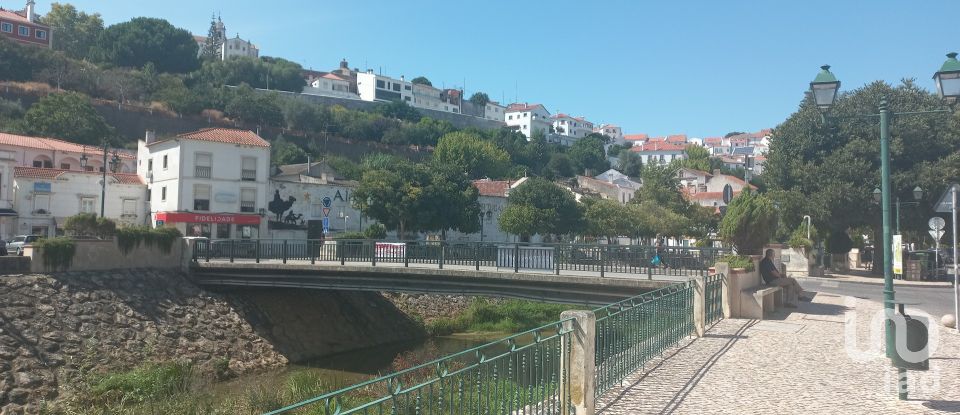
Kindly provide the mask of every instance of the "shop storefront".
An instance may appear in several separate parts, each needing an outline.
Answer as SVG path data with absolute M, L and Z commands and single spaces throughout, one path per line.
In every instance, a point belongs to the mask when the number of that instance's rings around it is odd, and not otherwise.
M 257 239 L 260 235 L 261 216 L 245 214 L 212 214 L 177 212 L 158 212 L 155 218 L 157 226 L 177 227 L 185 236 L 205 237 L 213 239 L 227 239 L 231 238 L 246 239 Z

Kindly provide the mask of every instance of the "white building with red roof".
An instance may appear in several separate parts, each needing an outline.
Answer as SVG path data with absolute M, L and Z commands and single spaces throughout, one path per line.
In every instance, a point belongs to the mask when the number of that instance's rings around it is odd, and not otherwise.
M 309 85 L 304 87 L 302 93 L 304 94 L 359 99 L 359 95 L 355 93 L 351 92 L 351 81 L 345 76 L 332 73 L 323 73 L 314 78 L 309 81 Z
M 539 131 L 546 135 L 550 135 L 553 124 L 549 111 L 541 104 L 514 103 L 508 106 L 505 113 L 505 122 L 508 127 L 520 132 L 529 139 L 532 137 L 535 132 Z
M 103 148 L 73 143 L 59 139 L 0 133 L 0 157 L 16 161 L 14 165 L 70 170 L 103 171 Z M 116 155 L 120 163 L 115 165 L 116 172 L 123 173 L 132 173 L 136 171 L 136 155 L 128 151 L 119 149 L 107 150 L 108 168 L 113 169 L 110 165 Z
M 686 144 L 680 144 L 668 143 L 664 141 L 654 141 L 652 140 L 642 145 L 635 145 L 630 149 L 639 156 L 643 164 L 668 164 L 673 161 L 686 158 Z
M 622 128 L 616 125 L 612 124 L 601 124 L 595 128 L 594 128 L 593 132 L 599 134 L 605 135 L 611 138 L 611 144 L 621 144 L 621 145 L 625 143 L 624 136 Z
M 502 212 L 506 207 L 510 191 L 525 182 L 527 178 L 521 178 L 517 180 L 498 180 L 482 179 L 473 181 L 473 186 L 477 188 L 479 193 L 478 199 L 481 209 L 479 219 L 481 226 L 481 231 L 473 234 L 466 234 L 451 230 L 447 232 L 447 240 L 452 241 L 512 242 L 518 241 L 518 237 L 502 231 L 499 226 L 499 219 Z
M 17 212 L 16 224 L 11 228 L 0 230 L 4 238 L 25 234 L 48 236 L 62 235 L 66 218 L 82 213 L 101 214 L 101 206 L 104 216 L 122 226 L 145 225 L 149 219 L 146 184 L 139 175 L 131 173 L 106 173 L 106 186 L 102 189 L 101 184 L 104 173 L 93 171 L 15 166 L 13 170 L 12 197 L 12 209 Z M 101 198 L 102 190 L 105 197 L 102 203 Z M 0 225 L 8 225 L 3 220 Z
M 150 131 L 138 144 L 137 173 L 147 181 L 151 221 L 156 226 L 174 226 L 188 236 L 204 236 L 214 238 L 257 238 L 266 231 L 267 193 L 269 179 L 270 143 L 251 131 L 222 128 L 209 128 L 172 137 L 158 138 Z
M 0 7 L 0 35 L 21 44 L 50 48 L 53 35 L 52 29 L 48 26 L 39 23 L 37 14 L 35 12 L 35 2 L 32 0 L 27 0 L 25 9 L 19 11 L 7 10 Z
M 721 173 L 720 170 L 716 170 L 712 173 L 686 168 L 681 168 L 678 172 L 681 186 L 681 190 L 688 200 L 698 203 L 702 206 L 718 208 L 727 205 L 722 201 L 723 197 L 722 192 L 727 185 L 730 185 L 735 197 L 748 187 L 752 190 L 757 190 L 756 186 L 749 185 L 743 180 L 735 176 Z
M 552 121 L 553 129 L 555 133 L 576 139 L 580 139 L 592 133 L 594 128 L 594 124 L 583 117 L 574 117 L 563 113 L 559 113 L 551 117 Z

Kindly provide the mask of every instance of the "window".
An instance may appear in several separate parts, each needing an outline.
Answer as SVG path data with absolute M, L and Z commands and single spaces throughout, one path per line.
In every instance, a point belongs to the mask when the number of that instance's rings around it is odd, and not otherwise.
M 211 224 L 207 223 L 187 223 L 187 231 L 190 236 L 199 236 L 210 238 L 211 236 Z
M 161 188 L 161 201 L 166 201 L 167 197 L 167 190 L 166 186 L 165 186 Z
M 405 86 L 405 90 L 409 90 L 407 91 L 411 90 L 411 86 L 407 85 Z
M 122 207 L 122 216 L 137 216 L 137 200 L 133 199 L 124 199 Z
M 33 198 L 34 200 L 34 213 L 41 214 L 49 214 L 50 204 L 50 194 L 34 194 Z
M 42 39 L 40 40 L 46 39 L 46 31 L 42 30 L 35 30 L 35 35 L 37 39 Z
M 212 155 L 209 153 L 195 153 L 195 177 L 200 178 L 211 178 Z
M 523 113 L 523 117 L 526 118 L 528 117 L 529 113 Z
M 162 167 L 165 171 L 168 167 L 168 155 L 164 155 L 162 159 Z
M 402 85 L 394 83 L 396 84 L 393 84 L 393 90 L 399 92 Z
M 96 213 L 95 207 L 96 203 L 96 199 L 91 197 L 83 197 L 80 201 L 80 212 L 85 213 Z
M 153 161 L 151 157 L 147 162 L 147 172 L 152 172 L 153 170 Z
M 376 87 L 378 88 L 385 89 L 386 87 L 386 85 L 384 81 L 382 80 L 377 80 L 376 83 Z
M 258 237 L 259 229 L 254 225 L 238 225 L 237 230 L 238 228 L 239 237 L 243 239 L 249 239 Z
M 201 211 L 210 211 L 210 201 L 211 187 L 208 185 L 194 184 L 194 210 Z
M 30 33 L 30 31 L 29 27 L 23 26 L 19 26 L 18 29 L 18 33 L 20 36 L 29 37 Z
M 513 120 L 513 115 L 509 115 L 508 118 L 508 120 Z
M 256 189 L 241 189 L 240 206 L 240 212 L 255 212 L 256 202 Z
M 230 239 L 230 225 L 225 223 L 220 223 L 216 225 L 216 234 L 218 239 Z
M 71 165 L 68 163 L 61 163 L 60 165 L 60 169 L 66 170 L 70 170 L 71 169 Z
M 12 33 L 13 29 L 13 25 L 10 23 L 3 22 L 5 23 L 0 23 L 0 31 L 7 33 Z
M 406 97 L 404 97 L 406 101 L 410 101 L 412 99 L 408 96 Z
M 257 169 L 256 165 L 257 159 L 253 157 L 243 157 L 242 161 L 241 180 L 246 181 L 257 181 Z
M 53 168 L 53 165 L 51 160 L 34 160 L 33 163 L 33 167 L 38 168 Z

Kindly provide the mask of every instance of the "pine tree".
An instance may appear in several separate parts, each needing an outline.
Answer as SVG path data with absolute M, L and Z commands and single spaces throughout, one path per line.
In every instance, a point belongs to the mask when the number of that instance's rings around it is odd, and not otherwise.
M 201 50 L 201 58 L 205 60 L 219 60 L 222 58 L 221 53 L 221 46 L 224 40 L 221 31 L 218 26 L 217 19 L 213 15 L 207 37 Z

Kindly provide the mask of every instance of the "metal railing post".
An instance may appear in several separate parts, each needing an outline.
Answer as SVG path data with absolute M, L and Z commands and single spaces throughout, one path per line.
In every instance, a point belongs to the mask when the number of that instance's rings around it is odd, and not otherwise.
M 376 267 L 376 254 L 377 256 L 376 247 L 376 241 L 372 241 L 370 242 L 371 246 L 371 260 L 372 266 Z
M 256 263 L 260 263 L 261 255 L 261 243 L 259 239 L 256 240 L 255 261 Z
M 520 259 L 519 251 L 520 253 L 519 244 L 515 242 L 514 253 L 514 268 L 515 273 L 519 273 L 519 257 Z
M 282 260 L 283 264 L 287 264 L 287 258 L 288 254 L 287 250 L 288 246 L 288 242 L 285 238 L 283 241 L 282 252 Z
M 445 246 L 444 242 L 440 242 L 439 263 L 439 269 L 443 269 L 445 253 Z
M 403 257 L 404 255 L 404 267 L 408 267 L 409 265 L 409 257 L 408 252 L 409 244 L 408 242 L 404 242 Z
M 560 273 L 560 247 L 557 243 L 554 246 L 554 259 L 553 257 L 555 271 L 555 275 L 559 275 Z
M 229 262 L 232 263 L 234 262 L 235 250 L 235 244 L 236 240 L 230 240 L 230 253 Z
M 605 245 L 600 245 L 600 275 L 602 279 L 605 275 L 605 261 L 606 257 L 605 252 L 606 252 Z
M 478 272 L 480 269 L 480 258 L 481 248 L 482 248 L 480 244 L 475 244 L 474 252 L 475 262 L 475 268 Z
M 341 260 L 341 266 L 345 265 L 345 261 L 347 244 L 343 243 L 342 243 L 338 242 L 336 242 L 337 251 L 339 252 Z
M 210 253 L 212 244 L 210 240 L 208 240 L 205 242 L 206 250 L 206 262 L 210 263 Z
M 312 247 L 312 243 L 316 242 L 318 241 L 314 241 L 308 240 L 307 243 L 307 248 L 309 251 L 311 265 L 315 265 L 316 255 L 315 251 Z M 322 248 L 321 244 L 318 248 Z

